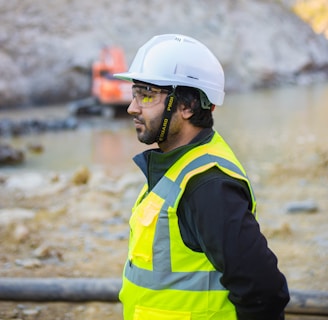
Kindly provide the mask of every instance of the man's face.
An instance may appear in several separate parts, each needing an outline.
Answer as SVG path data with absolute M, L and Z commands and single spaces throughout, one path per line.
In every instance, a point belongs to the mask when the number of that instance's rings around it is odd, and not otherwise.
M 134 123 L 139 141 L 146 144 L 152 144 L 156 142 L 161 125 L 164 107 L 164 103 L 168 92 L 152 86 L 143 84 L 137 84 L 133 86 L 133 99 L 127 110 L 129 114 L 134 116 Z

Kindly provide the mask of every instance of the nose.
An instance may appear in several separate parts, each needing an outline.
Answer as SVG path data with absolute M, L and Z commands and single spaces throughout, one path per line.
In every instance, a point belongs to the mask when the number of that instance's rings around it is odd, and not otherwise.
M 137 102 L 135 98 L 133 98 L 127 110 L 128 114 L 132 115 L 139 114 L 141 112 L 141 108 L 139 107 Z

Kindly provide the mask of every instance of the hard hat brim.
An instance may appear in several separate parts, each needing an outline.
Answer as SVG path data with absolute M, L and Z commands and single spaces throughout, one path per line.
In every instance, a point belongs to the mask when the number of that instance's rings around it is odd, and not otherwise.
M 117 73 L 113 75 L 116 78 L 132 82 L 136 80 L 139 81 L 153 84 L 159 86 L 185 86 L 192 87 L 192 81 L 195 81 L 194 86 L 197 88 L 202 89 L 202 85 L 198 79 L 183 79 L 186 77 L 176 77 L 176 79 L 172 79 L 172 77 L 167 77 L 134 72 L 126 72 L 122 73 Z M 217 92 L 218 88 L 213 88 L 213 94 L 210 93 L 208 88 L 209 84 L 208 83 L 204 84 L 204 87 L 207 88 L 207 94 L 208 98 L 213 104 L 218 105 L 223 105 L 224 95 L 223 87 L 221 90 L 222 91 L 218 96 Z

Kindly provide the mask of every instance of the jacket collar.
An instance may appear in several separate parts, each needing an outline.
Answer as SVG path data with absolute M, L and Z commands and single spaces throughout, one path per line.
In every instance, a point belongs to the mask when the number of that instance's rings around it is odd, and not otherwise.
M 209 128 L 205 128 L 188 144 L 175 149 L 169 152 L 165 153 L 161 152 L 159 148 L 147 150 L 137 155 L 133 159 L 134 161 L 144 174 L 148 182 L 149 190 L 151 190 L 162 177 L 169 168 L 183 155 L 191 149 L 199 145 L 209 142 L 212 137 L 214 133 L 213 129 Z

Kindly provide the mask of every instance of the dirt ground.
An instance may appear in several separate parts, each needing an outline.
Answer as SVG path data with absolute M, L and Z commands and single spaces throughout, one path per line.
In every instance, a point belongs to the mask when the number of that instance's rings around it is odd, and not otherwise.
M 35 278 L 46 277 L 57 278 L 120 278 L 128 246 L 128 217 L 130 208 L 143 181 L 141 174 L 131 167 L 123 166 L 125 170 L 94 167 L 78 167 L 70 172 L 30 172 L 18 173 L 13 170 L 0 173 L 0 277 Z M 260 176 L 253 175 L 258 204 L 258 212 L 266 212 L 258 217 L 262 231 L 267 238 L 271 249 L 275 252 L 279 260 L 279 266 L 286 276 L 291 289 L 302 290 L 328 291 L 327 263 L 328 259 L 327 217 L 328 211 L 328 151 L 325 136 L 315 143 L 289 146 L 283 158 L 273 163 L 263 163 Z M 82 303 L 10 301 L 1 301 L 0 306 L 0 319 L 40 319 L 44 320 L 95 319 L 106 319 L 121 320 L 121 305 L 117 303 L 92 302 Z M 287 319 L 318 319 L 313 317 L 302 318 L 289 315 Z

